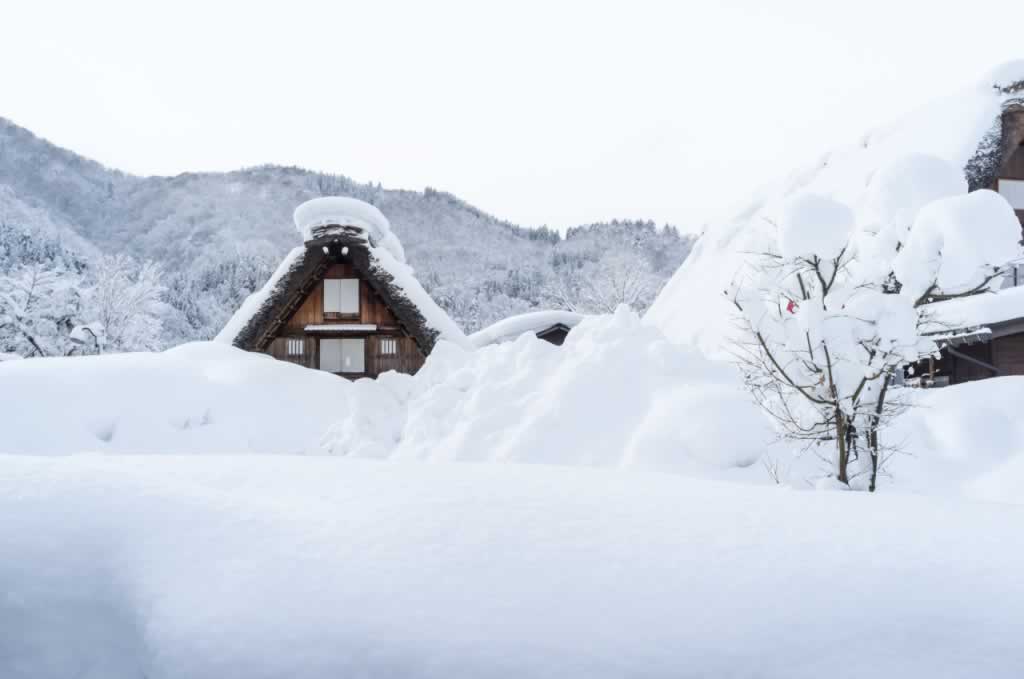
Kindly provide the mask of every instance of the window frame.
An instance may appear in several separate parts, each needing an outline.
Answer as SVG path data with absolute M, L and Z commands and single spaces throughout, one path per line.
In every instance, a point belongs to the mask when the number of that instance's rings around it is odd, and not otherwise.
M 305 338 L 301 337 L 286 337 L 286 355 L 290 358 L 300 358 L 305 356 L 306 352 L 306 346 Z
M 320 358 L 318 364 L 318 369 L 334 374 L 355 375 L 361 375 L 366 374 L 367 359 L 366 354 L 366 337 L 342 338 L 319 338 L 319 350 Z M 359 369 L 346 369 L 346 348 L 353 352 L 348 356 L 353 357 L 358 356 L 359 362 L 354 366 Z M 333 360 L 335 356 L 334 350 L 325 351 L 325 347 L 337 347 L 337 364 L 331 363 L 325 367 L 324 358 L 329 357 Z M 357 346 L 358 350 L 352 350 Z
M 323 281 L 323 294 L 322 299 L 324 319 L 359 319 L 361 314 L 361 293 L 360 278 L 330 278 Z M 345 310 L 345 301 L 354 302 L 354 310 Z M 347 295 L 345 290 L 347 282 L 350 287 Z M 336 300 L 331 298 L 336 296 Z
M 1009 177 L 999 177 L 996 183 L 996 190 L 1011 206 L 1016 211 L 1024 211 L 1024 179 L 1013 178 Z M 1013 185 L 1013 189 L 1007 193 L 1003 191 L 1003 184 Z
M 397 356 L 399 352 L 398 349 L 398 338 L 393 336 L 380 336 L 378 340 L 378 351 L 381 356 Z

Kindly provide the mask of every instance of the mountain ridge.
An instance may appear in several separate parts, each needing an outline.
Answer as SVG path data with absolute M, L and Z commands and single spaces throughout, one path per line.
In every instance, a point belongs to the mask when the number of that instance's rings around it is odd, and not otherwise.
M 111 168 L 59 146 L 4 118 L 0 118 L 0 219 L 58 238 L 87 257 L 125 253 L 137 259 L 156 259 L 168 274 L 181 274 L 201 260 L 211 267 L 215 261 L 238 257 L 274 261 L 300 242 L 290 217 L 295 205 L 321 195 L 348 195 L 375 205 L 387 216 L 425 286 L 468 331 L 507 315 L 543 305 L 556 281 L 613 251 L 631 255 L 662 284 L 687 255 L 694 239 L 671 226 L 656 227 L 653 222 L 621 220 L 571 228 L 563 235 L 547 227 L 527 228 L 499 218 L 447 192 L 428 187 L 422 191 L 385 188 L 379 183 L 360 183 L 348 177 L 291 166 L 263 164 L 225 172 L 185 172 L 170 176 L 140 176 Z

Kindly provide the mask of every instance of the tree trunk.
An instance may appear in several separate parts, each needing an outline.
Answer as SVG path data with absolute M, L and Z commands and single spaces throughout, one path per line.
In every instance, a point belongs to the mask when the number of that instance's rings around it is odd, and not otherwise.
M 848 424 L 841 409 L 837 407 L 835 410 L 836 426 L 836 431 L 838 447 L 838 460 L 837 479 L 844 484 L 849 484 L 848 470 L 849 456 L 849 449 L 846 441 Z
M 867 438 L 871 463 L 871 473 L 869 481 L 869 492 L 875 492 L 877 484 L 877 475 L 880 458 L 880 446 L 878 429 L 883 411 L 889 383 L 889 376 L 887 375 L 882 377 L 883 381 L 876 404 L 874 413 L 870 419 L 870 427 Z

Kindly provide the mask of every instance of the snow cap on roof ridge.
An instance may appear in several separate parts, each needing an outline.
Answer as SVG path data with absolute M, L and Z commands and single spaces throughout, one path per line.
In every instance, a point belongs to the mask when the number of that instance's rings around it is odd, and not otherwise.
M 305 243 L 330 234 L 330 227 L 355 227 L 365 233 L 371 245 L 387 249 L 401 262 L 405 262 L 404 248 L 391 230 L 390 222 L 377 207 L 355 198 L 338 196 L 328 196 L 311 199 L 299 205 L 292 214 L 294 223 Z

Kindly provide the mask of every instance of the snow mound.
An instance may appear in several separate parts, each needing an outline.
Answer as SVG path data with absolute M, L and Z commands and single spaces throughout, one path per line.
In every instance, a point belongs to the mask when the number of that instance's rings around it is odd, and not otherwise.
M 1010 204 L 997 193 L 984 189 L 964 195 L 936 200 L 921 208 L 905 246 L 893 262 L 894 272 L 903 286 L 902 293 L 916 299 L 926 293 L 932 280 L 936 281 L 942 290 L 951 294 L 967 292 L 982 284 L 1006 258 L 1006 253 L 1018 252 L 1021 226 Z M 943 251 L 957 253 L 957 257 L 942 257 Z
M 564 310 L 540 310 L 510 317 L 497 322 L 469 336 L 469 341 L 473 346 L 480 347 L 495 343 L 514 339 L 525 333 L 536 333 L 558 324 L 564 325 L 569 328 L 573 328 L 583 320 L 584 316 L 578 313 Z
M 700 355 L 676 347 L 624 307 L 617 314 L 583 319 L 560 348 L 526 333 L 514 341 L 477 348 L 440 340 L 417 376 L 388 373 L 375 380 L 350 381 L 216 343 L 194 343 L 160 354 L 142 353 L 66 359 L 34 359 L 0 364 L 0 453 L 61 454 L 87 451 L 113 453 L 314 453 L 364 457 L 445 460 L 483 460 L 595 466 L 628 466 L 687 471 L 702 475 L 740 474 L 767 481 L 761 469 L 752 466 L 773 438 L 767 423 L 732 378 L 731 367 L 711 364 Z M 54 403 L 69 404 L 55 427 Z
M 78 452 L 157 453 L 299 453 L 316 449 L 322 433 L 347 407 L 353 386 L 346 380 L 217 343 L 190 343 L 162 353 L 136 353 L 68 358 L 41 358 L 0 363 L 0 453 L 61 455 Z
M 781 254 L 787 258 L 802 258 L 811 259 L 815 257 L 825 260 L 829 260 L 837 258 L 847 243 L 853 224 L 853 215 L 848 207 L 827 197 L 808 193 L 799 193 L 784 202 L 779 223 Z
M 395 458 L 500 461 L 598 466 L 626 466 L 681 471 L 717 476 L 727 471 L 744 473 L 765 451 L 773 438 L 769 425 L 732 377 L 731 367 L 711 364 L 699 355 L 675 347 L 624 306 L 616 314 L 584 318 L 560 348 L 526 333 L 516 340 L 469 351 L 441 344 L 412 381 L 405 407 L 407 418 L 401 439 L 390 455 Z M 346 440 L 328 438 L 324 440 L 333 453 L 344 453 Z M 749 470 L 761 478 L 761 469 Z M 382 425 L 389 415 L 381 413 Z
M 363 201 L 349 197 L 320 197 L 302 203 L 294 210 L 293 219 L 296 227 L 305 242 L 326 234 L 323 227 L 338 226 L 349 226 L 359 228 L 366 233 L 373 246 L 387 249 L 398 261 L 405 262 L 404 250 L 398 238 L 393 234 L 389 221 L 379 209 Z
M 0 466 L 0 540 L 12 558 L 0 559 L 0 676 L 40 679 L 170 677 L 210 678 L 331 677 L 741 677 L 1014 677 L 1024 663 L 1021 630 L 1024 508 L 935 498 L 829 492 L 799 493 L 648 473 L 528 467 L 373 462 L 323 458 L 139 458 L 85 456 L 53 460 L 9 457 Z M 836 641 L 836 630 L 856 630 L 860 653 Z

